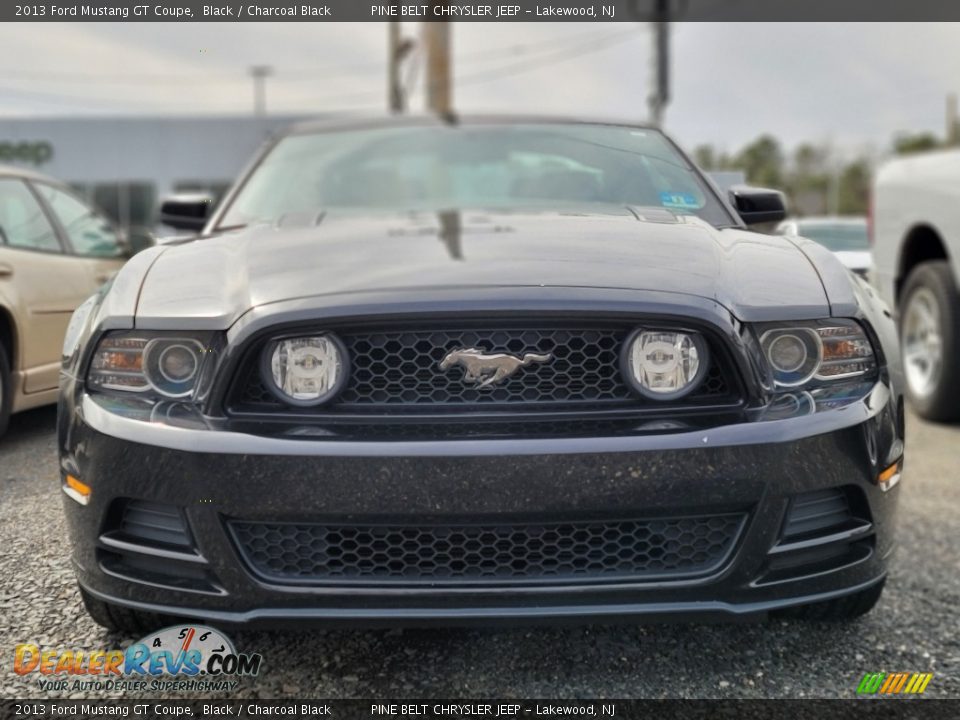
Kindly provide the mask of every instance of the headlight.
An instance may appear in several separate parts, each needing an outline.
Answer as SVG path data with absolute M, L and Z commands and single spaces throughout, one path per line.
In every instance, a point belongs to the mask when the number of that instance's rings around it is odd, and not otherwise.
M 87 385 L 93 390 L 99 390 L 141 393 L 167 399 L 184 398 L 193 395 L 205 360 L 209 357 L 208 346 L 201 338 L 189 336 L 156 336 L 146 333 L 106 335 L 100 342 L 93 356 L 87 376 Z
M 266 385 L 279 399 L 288 404 L 299 406 L 317 406 L 329 400 L 342 388 L 348 375 L 347 354 L 339 340 L 333 335 L 325 334 L 316 336 L 283 339 L 268 344 L 264 351 L 262 366 L 262 374 Z
M 201 363 L 203 347 L 195 340 L 178 339 L 174 340 L 151 340 L 144 349 L 145 375 L 153 386 L 162 394 L 171 397 L 183 397 L 190 394 Z
M 640 330 L 627 342 L 624 360 L 624 374 L 633 387 L 645 397 L 660 400 L 673 400 L 687 395 L 699 385 L 706 372 L 709 362 L 707 344 L 699 334 L 659 330 Z
M 822 342 L 817 332 L 809 328 L 799 327 L 795 328 L 767 330 L 761 337 L 761 345 L 774 373 L 776 384 L 781 387 L 796 387 L 809 381 L 817 371 L 822 354 Z
M 876 368 L 876 361 L 872 346 L 860 325 L 851 321 L 825 321 L 818 323 L 802 323 L 774 326 L 766 325 L 761 328 L 760 343 L 777 387 L 786 388 L 798 387 L 816 381 L 830 381 L 860 377 L 873 373 Z

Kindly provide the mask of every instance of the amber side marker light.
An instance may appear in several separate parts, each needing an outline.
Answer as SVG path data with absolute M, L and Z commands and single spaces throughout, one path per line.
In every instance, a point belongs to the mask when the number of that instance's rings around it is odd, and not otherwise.
M 92 491 L 90 487 L 72 475 L 68 474 L 65 477 L 65 483 L 62 490 L 70 497 L 81 505 L 87 505 Z
M 877 483 L 883 491 L 888 491 L 899 483 L 901 474 L 902 458 L 901 458 L 880 472 L 877 477 Z

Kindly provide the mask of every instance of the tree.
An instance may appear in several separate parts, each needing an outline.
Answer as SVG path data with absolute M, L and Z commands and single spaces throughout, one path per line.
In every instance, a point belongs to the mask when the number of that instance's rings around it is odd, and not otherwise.
M 733 160 L 733 166 L 744 171 L 749 183 L 760 186 L 776 188 L 783 186 L 784 166 L 784 154 L 778 141 L 770 135 L 763 135 L 740 151 Z
M 861 158 L 846 165 L 839 179 L 838 206 L 838 213 L 844 215 L 865 215 L 868 209 L 871 179 L 871 169 L 867 159 Z
M 693 152 L 694 161 L 701 169 L 709 171 L 718 169 L 716 162 L 716 153 L 714 147 L 708 144 L 704 144 L 696 147 Z
M 936 149 L 942 147 L 942 143 L 933 133 L 926 132 L 912 134 L 908 133 L 901 133 L 894 137 L 894 151 L 898 154 L 904 155 Z
M 784 180 L 784 188 L 790 198 L 793 209 L 801 214 L 821 214 L 827 211 L 829 203 L 829 191 L 831 183 L 831 150 L 828 146 L 803 143 L 793 151 L 791 166 Z
M 829 161 L 830 151 L 828 147 L 822 146 L 816 146 L 810 143 L 803 143 L 795 149 L 793 156 L 793 171 L 797 176 L 822 175 L 829 172 Z

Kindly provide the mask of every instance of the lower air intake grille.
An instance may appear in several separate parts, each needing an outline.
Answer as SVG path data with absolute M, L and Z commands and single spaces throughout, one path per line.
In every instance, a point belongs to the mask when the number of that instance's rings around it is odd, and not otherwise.
M 107 574 L 130 582 L 209 595 L 223 595 L 224 591 L 217 582 L 207 562 L 194 545 L 182 507 L 135 499 L 117 499 L 110 510 L 104 532 L 98 537 L 97 557 L 101 570 Z
M 355 526 L 290 523 L 233 522 L 229 525 L 243 557 L 259 576 L 278 582 L 311 583 L 380 583 L 501 581 L 506 582 L 676 577 L 706 574 L 718 568 L 729 554 L 744 524 L 744 514 L 732 514 L 707 517 L 529 524 L 435 525 L 412 526 L 376 525 Z
M 810 535 L 815 535 L 834 528 L 844 528 L 853 518 L 846 492 L 841 488 L 832 488 L 825 490 L 805 493 L 793 497 L 782 535 L 782 541 L 788 541 Z
M 175 506 L 136 500 L 130 500 L 124 505 L 119 529 L 127 537 L 141 541 L 156 542 L 187 547 L 192 544 L 181 513 Z
M 791 498 L 779 541 L 768 551 L 768 559 L 764 572 L 755 582 L 759 585 L 792 581 L 797 579 L 833 571 L 859 562 L 869 557 L 876 543 L 868 506 L 861 490 L 853 485 L 797 494 Z

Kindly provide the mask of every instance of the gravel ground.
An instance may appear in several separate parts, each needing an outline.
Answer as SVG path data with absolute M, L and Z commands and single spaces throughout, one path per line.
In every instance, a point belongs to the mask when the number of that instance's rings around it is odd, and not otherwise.
M 543 698 L 650 697 L 746 698 L 793 697 L 852 697 L 860 677 L 868 670 L 934 671 L 927 696 L 960 697 L 960 638 L 956 610 L 960 605 L 960 468 L 960 427 L 930 425 L 911 417 L 908 428 L 909 446 L 899 531 L 900 546 L 882 602 L 868 617 L 849 625 L 774 622 L 754 625 L 668 625 L 495 630 L 315 631 L 299 633 L 244 632 L 231 634 L 240 651 L 263 653 L 264 666 L 259 677 L 243 681 L 237 695 L 249 698 L 285 697 L 539 697 Z M 136 638 L 108 634 L 85 615 L 71 574 L 55 457 L 55 412 L 50 408 L 14 416 L 9 434 L 0 441 L 0 646 L 4 658 L 0 697 L 39 697 L 35 681 L 16 676 L 11 668 L 14 644 L 28 641 L 49 647 L 94 649 L 124 647 Z

